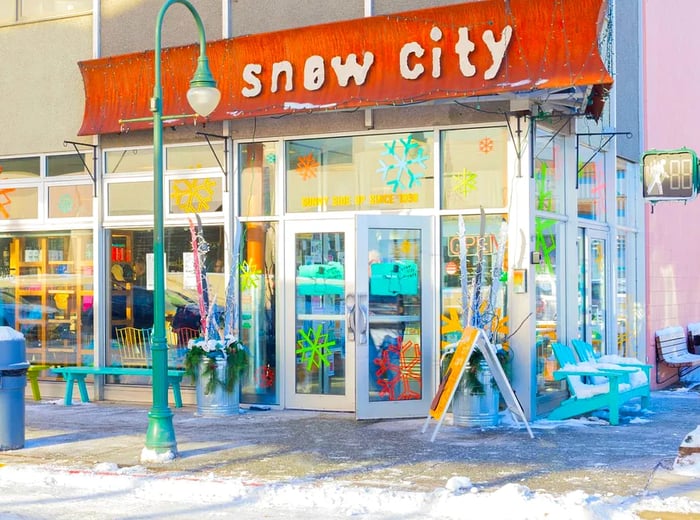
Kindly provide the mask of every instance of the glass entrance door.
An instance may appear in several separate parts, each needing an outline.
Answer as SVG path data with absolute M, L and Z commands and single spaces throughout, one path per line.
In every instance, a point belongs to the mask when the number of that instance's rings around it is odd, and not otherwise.
M 579 316 L 578 321 L 579 337 L 592 344 L 596 353 L 602 354 L 606 353 L 606 303 L 607 299 L 606 266 L 606 240 L 604 234 L 590 229 L 580 228 L 577 239 L 579 266 L 578 283 Z
M 433 353 L 433 295 L 435 291 L 430 275 L 432 271 L 430 250 L 432 246 L 431 219 L 426 217 L 385 215 L 357 216 L 357 263 L 355 317 L 355 337 L 357 377 L 357 398 L 356 411 L 358 419 L 400 417 L 417 417 L 426 415 L 434 392 Z
M 353 411 L 355 406 L 355 370 L 354 347 L 349 329 L 349 314 L 354 293 L 355 249 L 354 226 L 351 220 L 287 222 L 285 236 L 286 293 L 287 297 L 284 347 L 287 370 L 285 390 L 287 407 L 322 410 Z

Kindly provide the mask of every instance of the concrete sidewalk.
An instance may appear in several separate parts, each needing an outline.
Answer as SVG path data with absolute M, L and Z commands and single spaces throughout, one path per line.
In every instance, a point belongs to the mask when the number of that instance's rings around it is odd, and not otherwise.
M 388 487 L 414 491 L 430 491 L 443 486 L 451 476 L 465 476 L 485 492 L 515 481 L 532 489 L 558 494 L 579 489 L 591 494 L 630 496 L 648 492 L 661 497 L 686 496 L 700 502 L 700 479 L 676 474 L 671 469 L 683 438 L 700 424 L 700 395 L 696 392 L 654 392 L 649 410 L 626 409 L 619 427 L 595 418 L 557 422 L 539 421 L 531 424 L 535 438 L 531 439 L 523 425 L 509 424 L 487 429 L 454 427 L 446 420 L 434 442 L 429 441 L 435 422 L 425 434 L 421 432 L 425 419 L 368 421 L 356 421 L 353 414 L 282 410 L 246 411 L 230 418 L 196 418 L 194 408 L 173 409 L 179 457 L 167 463 L 140 463 L 148 421 L 148 407 L 104 402 L 64 406 L 59 402 L 26 402 L 26 441 L 24 449 L 0 452 L 0 464 L 27 464 L 91 470 L 97 463 L 112 463 L 122 467 L 141 466 L 150 471 L 194 478 L 242 478 L 254 484 L 297 480 L 336 479 L 364 486 Z

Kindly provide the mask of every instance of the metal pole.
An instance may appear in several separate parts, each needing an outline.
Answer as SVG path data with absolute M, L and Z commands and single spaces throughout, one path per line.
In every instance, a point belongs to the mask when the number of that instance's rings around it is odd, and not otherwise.
M 200 43 L 200 58 L 206 55 L 206 39 L 203 23 L 195 8 L 186 0 L 167 0 L 159 11 L 156 23 L 154 59 L 155 67 L 155 80 L 153 97 L 151 101 L 151 109 L 153 115 L 154 199 L 154 220 L 153 241 L 154 263 L 154 326 L 152 338 L 152 407 L 148 414 L 149 420 L 145 448 L 159 455 L 177 456 L 177 443 L 172 419 L 173 414 L 168 405 L 168 365 L 165 323 L 165 279 L 163 195 L 163 141 L 161 63 L 161 31 L 164 14 L 171 5 L 179 3 L 188 8 L 196 21 Z

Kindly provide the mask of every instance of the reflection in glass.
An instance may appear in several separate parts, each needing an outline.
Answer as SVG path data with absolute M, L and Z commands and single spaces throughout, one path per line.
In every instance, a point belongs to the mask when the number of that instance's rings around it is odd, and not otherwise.
M 421 287 L 420 283 L 421 261 L 421 231 L 414 229 L 379 229 L 369 228 L 368 233 L 369 307 L 369 364 L 368 369 L 370 402 L 421 399 L 423 375 L 421 369 Z
M 345 335 L 345 234 L 340 232 L 322 233 L 298 233 L 295 238 L 296 268 L 295 289 L 296 293 L 295 316 L 296 340 L 294 344 L 296 361 L 295 380 L 296 393 L 303 394 L 345 395 L 346 387 L 345 372 L 346 358 Z

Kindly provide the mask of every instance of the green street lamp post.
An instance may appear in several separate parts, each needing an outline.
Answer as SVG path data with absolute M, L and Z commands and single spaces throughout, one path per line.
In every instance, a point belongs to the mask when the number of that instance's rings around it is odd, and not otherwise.
M 196 22 L 200 41 L 200 53 L 196 70 L 187 93 L 187 99 L 196 114 L 206 117 L 217 107 L 221 95 L 211 74 L 206 53 L 206 40 L 204 28 L 201 18 L 191 3 L 186 0 L 167 0 L 159 11 L 156 23 L 154 60 L 155 66 L 155 81 L 151 109 L 153 113 L 154 200 L 154 221 L 153 242 L 154 264 L 154 327 L 152 341 L 152 407 L 148 414 L 149 420 L 145 447 L 141 458 L 153 458 L 154 453 L 156 457 L 172 458 L 177 456 L 177 446 L 172 419 L 173 414 L 168 405 L 168 363 L 165 324 L 165 267 L 164 263 L 163 180 L 163 147 L 161 61 L 161 33 L 163 18 L 167 10 L 175 3 L 183 4 L 190 11 Z

